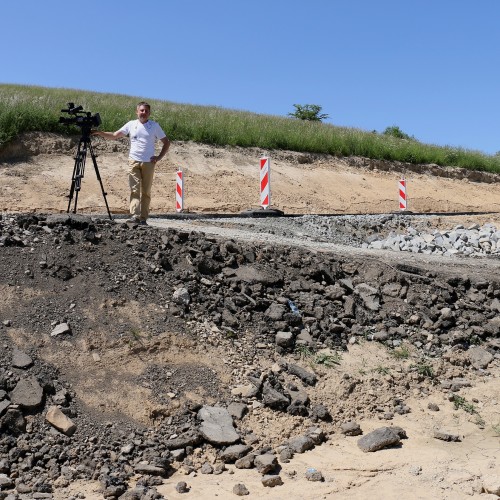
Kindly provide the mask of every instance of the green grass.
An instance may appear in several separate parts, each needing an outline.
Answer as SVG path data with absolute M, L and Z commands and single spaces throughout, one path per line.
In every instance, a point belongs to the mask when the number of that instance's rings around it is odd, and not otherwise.
M 402 346 L 399 348 L 395 349 L 389 353 L 396 359 L 408 359 L 410 356 L 410 352 L 407 346 Z
M 137 96 L 98 93 L 79 90 L 7 84 L 0 84 L 0 148 L 20 134 L 31 131 L 38 131 L 77 135 L 79 130 L 58 123 L 61 112 L 70 101 L 83 106 L 84 110 L 100 114 L 102 121 L 101 130 L 115 131 L 127 121 L 134 118 L 135 104 L 145 98 L 152 106 L 152 118 L 159 122 L 171 139 L 175 141 L 191 141 L 222 146 L 257 147 L 266 150 L 284 150 L 340 156 L 361 156 L 369 158 L 424 164 L 432 163 L 444 166 L 454 166 L 500 173 L 500 157 L 487 155 L 477 151 L 425 144 L 415 140 L 402 139 L 385 134 L 295 119 L 288 117 L 259 114 L 210 106 L 183 104 Z

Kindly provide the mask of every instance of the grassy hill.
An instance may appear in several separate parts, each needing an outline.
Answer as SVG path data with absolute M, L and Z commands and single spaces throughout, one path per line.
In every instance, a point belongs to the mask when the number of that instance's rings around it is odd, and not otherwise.
M 276 149 L 344 156 L 361 156 L 369 158 L 423 164 L 434 164 L 494 172 L 500 172 L 500 157 L 486 155 L 476 151 L 425 144 L 413 139 L 401 139 L 378 133 L 285 117 L 259 114 L 210 106 L 199 106 L 152 99 L 148 99 L 152 107 L 152 118 L 159 122 L 169 137 L 175 141 L 191 141 L 222 146 L 259 147 L 268 150 Z M 70 116 L 60 112 L 71 102 L 83 106 L 84 110 L 100 114 L 102 121 L 101 130 L 115 131 L 134 116 L 135 105 L 144 97 L 99 93 L 80 90 L 4 84 L 0 84 L 0 148 L 20 134 L 31 131 L 42 131 L 73 135 L 78 133 L 78 128 L 65 126 L 59 123 L 59 116 Z

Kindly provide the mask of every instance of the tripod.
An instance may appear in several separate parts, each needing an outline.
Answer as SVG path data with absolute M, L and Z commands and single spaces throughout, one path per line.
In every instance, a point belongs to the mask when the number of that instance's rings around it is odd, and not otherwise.
M 96 159 L 91 142 L 90 130 L 85 127 L 79 142 L 75 160 L 70 191 L 68 196 L 69 200 L 67 212 L 69 213 L 74 196 L 74 204 L 73 213 L 76 213 L 78 200 L 78 196 L 85 171 L 85 166 L 88 150 L 90 153 L 97 179 L 98 179 L 104 199 L 108 215 L 111 220 L 113 220 L 108 204 L 106 196 L 107 194 L 104 190 Z

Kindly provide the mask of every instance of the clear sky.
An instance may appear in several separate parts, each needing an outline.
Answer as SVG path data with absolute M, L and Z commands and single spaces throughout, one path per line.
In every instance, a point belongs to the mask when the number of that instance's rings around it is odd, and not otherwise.
M 282 116 L 294 111 L 293 104 L 319 104 L 330 117 L 326 123 L 380 132 L 393 124 L 422 142 L 461 147 L 493 154 L 500 150 L 500 0 L 140 0 L 3 0 L 1 7 L 0 45 L 1 49 L 0 82 L 70 88 L 123 94 L 190 104 L 209 105 Z

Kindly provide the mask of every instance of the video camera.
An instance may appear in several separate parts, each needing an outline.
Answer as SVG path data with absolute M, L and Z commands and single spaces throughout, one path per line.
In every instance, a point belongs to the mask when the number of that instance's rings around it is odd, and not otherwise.
M 92 127 L 98 127 L 101 123 L 101 119 L 99 113 L 93 115 L 89 112 L 84 111 L 82 105 L 75 107 L 74 103 L 69 102 L 68 105 L 68 109 L 62 109 L 61 112 L 71 115 L 70 117 L 60 117 L 58 122 L 67 125 L 75 125 L 82 128 L 84 132 L 89 133 Z

